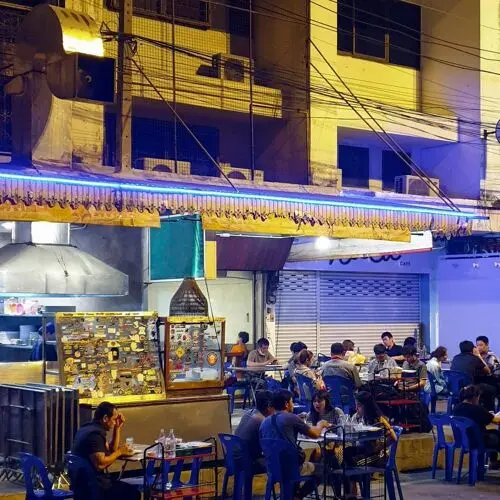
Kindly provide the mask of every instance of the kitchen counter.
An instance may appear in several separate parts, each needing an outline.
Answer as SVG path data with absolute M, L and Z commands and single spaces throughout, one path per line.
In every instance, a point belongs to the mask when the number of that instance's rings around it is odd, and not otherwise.
M 12 362 L 29 361 L 33 347 L 30 345 L 26 345 L 4 344 L 0 343 L 0 362 Z

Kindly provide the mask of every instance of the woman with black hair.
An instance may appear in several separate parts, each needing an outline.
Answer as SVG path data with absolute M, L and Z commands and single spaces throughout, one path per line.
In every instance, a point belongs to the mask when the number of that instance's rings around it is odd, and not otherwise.
M 347 467 L 351 468 L 359 466 L 363 467 L 367 466 L 384 467 L 388 458 L 390 445 L 398 439 L 387 418 L 383 414 L 370 392 L 362 391 L 356 394 L 356 413 L 350 418 L 350 422 L 354 424 L 384 428 L 385 434 L 385 438 L 375 441 L 370 441 L 360 446 L 352 446 L 344 450 L 344 460 Z M 357 486 L 355 482 L 351 482 L 350 487 L 350 496 L 355 497 L 357 490 Z
M 333 425 L 334 427 L 342 424 L 345 417 L 343 411 L 339 408 L 333 407 L 331 403 L 328 391 L 324 390 L 320 390 L 314 394 L 311 403 L 311 408 L 309 418 L 311 421 L 312 425 L 316 425 L 320 421 L 325 421 Z
M 335 433 L 335 427 L 343 425 L 346 417 L 343 411 L 339 408 L 337 408 L 332 405 L 328 391 L 324 390 L 319 390 L 313 396 L 311 403 L 311 407 L 309 415 L 309 419 L 314 427 L 321 421 L 325 421 L 332 425 L 332 429 Z M 332 471 L 340 469 L 340 465 L 335 452 L 337 444 L 331 443 L 325 447 L 325 463 L 328 471 Z M 341 486 L 340 476 L 331 473 L 328 481 L 333 487 L 337 496 L 340 496 Z M 323 461 L 323 454 L 321 449 L 315 449 L 311 454 L 310 461 L 316 463 Z
M 384 441 L 386 447 L 390 446 L 397 438 L 395 433 L 387 418 L 383 414 L 370 392 L 363 391 L 356 394 L 356 413 L 351 417 L 350 422 L 356 424 L 361 424 L 367 426 L 379 427 L 385 430 L 385 439 L 382 443 L 374 442 L 369 443 L 371 449 L 354 447 L 347 450 L 345 460 L 349 462 L 349 466 L 354 466 L 358 463 L 360 458 L 363 464 L 376 464 L 382 466 L 388 455 L 388 451 L 384 447 Z

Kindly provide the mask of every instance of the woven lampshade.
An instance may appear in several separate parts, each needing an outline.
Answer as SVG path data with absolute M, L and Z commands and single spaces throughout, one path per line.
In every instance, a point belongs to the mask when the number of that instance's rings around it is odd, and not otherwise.
M 208 316 L 208 302 L 199 287 L 195 279 L 191 278 L 185 278 L 179 288 L 171 299 L 169 315 L 172 316 Z

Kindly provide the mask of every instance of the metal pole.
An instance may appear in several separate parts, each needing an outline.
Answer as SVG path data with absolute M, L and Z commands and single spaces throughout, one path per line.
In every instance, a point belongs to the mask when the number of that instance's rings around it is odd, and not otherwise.
M 177 118 L 176 113 L 177 109 L 176 104 L 177 104 L 176 95 L 176 37 L 175 33 L 176 27 L 176 23 L 175 0 L 171 0 L 172 18 L 172 85 L 173 89 L 172 100 L 174 111 L 174 127 L 173 134 L 174 156 L 174 169 L 175 173 L 178 173 L 178 148 L 177 125 Z
M 253 29 L 252 0 L 249 0 L 249 58 L 250 62 L 249 73 L 249 115 L 250 137 L 250 155 L 251 177 L 252 182 L 255 176 L 255 147 L 254 124 L 253 101 L 253 83 L 254 73 L 253 50 Z
M 131 61 L 132 55 L 129 39 L 132 32 L 133 4 L 133 0 L 120 0 L 118 44 L 117 87 L 116 141 L 115 171 L 119 172 L 131 170 L 132 166 L 131 136 L 132 128 L 132 65 Z

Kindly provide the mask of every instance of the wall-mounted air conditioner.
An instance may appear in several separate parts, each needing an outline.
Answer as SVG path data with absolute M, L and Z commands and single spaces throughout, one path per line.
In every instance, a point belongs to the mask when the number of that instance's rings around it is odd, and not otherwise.
M 244 180 L 251 181 L 251 169 L 233 167 L 230 163 L 220 163 L 221 168 L 228 178 L 236 180 Z M 262 183 L 264 180 L 264 172 L 261 170 L 254 170 L 254 183 Z
M 172 173 L 176 173 L 183 175 L 191 175 L 191 163 L 184 161 L 177 161 L 177 173 L 175 168 L 175 160 L 146 157 L 142 158 L 138 158 L 136 162 L 137 168 L 142 169 L 145 171 L 159 172 Z
M 243 83 L 249 81 L 250 75 L 250 59 L 244 57 L 220 53 L 212 56 L 212 69 L 215 77 L 230 81 Z
M 396 193 L 408 194 L 409 195 L 432 196 L 439 196 L 436 192 L 430 188 L 428 184 L 423 180 L 416 176 L 411 175 L 395 176 L 394 189 Z M 433 178 L 426 179 L 438 188 L 439 188 L 439 179 Z

